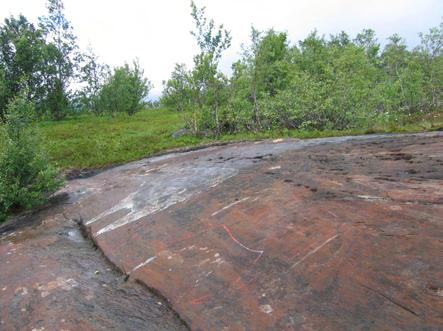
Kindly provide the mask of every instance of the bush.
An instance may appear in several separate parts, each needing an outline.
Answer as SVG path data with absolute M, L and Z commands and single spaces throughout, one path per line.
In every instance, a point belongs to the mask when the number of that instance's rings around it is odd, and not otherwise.
M 0 222 L 5 220 L 8 215 L 12 212 L 34 207 L 44 202 L 51 193 L 61 186 L 62 180 L 57 177 L 57 173 L 55 169 L 49 165 L 48 161 L 40 147 L 39 139 L 33 126 L 34 106 L 23 97 L 18 97 L 10 102 L 7 109 L 6 122 L 0 129 L 2 147 L 0 151 Z
M 108 112 L 112 115 L 115 116 L 117 112 L 125 112 L 131 116 L 144 107 L 145 103 L 145 99 L 148 95 L 151 85 L 147 79 L 143 77 L 143 70 L 141 70 L 137 62 L 134 61 L 133 68 L 126 64 L 125 66 L 116 68 L 114 71 L 113 75 L 110 76 L 101 89 L 99 95 L 99 107 L 103 110 L 100 112 Z

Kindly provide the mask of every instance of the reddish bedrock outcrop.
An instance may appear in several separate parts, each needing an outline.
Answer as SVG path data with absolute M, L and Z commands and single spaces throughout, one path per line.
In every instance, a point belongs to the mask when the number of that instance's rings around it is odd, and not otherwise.
M 437 330 L 443 326 L 443 133 L 410 135 L 382 135 L 304 140 L 282 140 L 232 144 L 183 153 L 174 153 L 142 160 L 107 170 L 92 177 L 69 181 L 59 195 L 65 198 L 42 211 L 25 217 L 15 226 L 0 228 L 0 329 L 54 330 L 59 329 L 106 330 L 111 328 L 130 330 L 183 330 L 188 326 L 197 330 Z M 118 272 L 80 235 L 75 221 L 80 223 L 107 259 L 122 272 Z M 154 295 L 139 282 L 154 290 Z
M 443 241 L 443 135 L 435 133 L 422 135 L 395 135 L 322 139 L 302 141 L 286 140 L 231 145 L 141 161 L 105 172 L 88 180 L 71 183 L 70 189 L 82 187 L 85 197 L 80 198 L 70 215 L 82 219 L 90 235 L 109 260 L 130 277 L 160 292 L 191 327 L 197 330 L 342 330 L 368 329 L 405 330 L 437 329 L 443 326 Z

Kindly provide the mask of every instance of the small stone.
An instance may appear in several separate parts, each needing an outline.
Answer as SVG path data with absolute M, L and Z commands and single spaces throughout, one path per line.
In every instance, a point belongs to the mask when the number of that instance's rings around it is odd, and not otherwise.
M 157 302 L 158 305 L 162 305 L 162 303 L 161 302 Z
M 182 128 L 178 130 L 173 133 L 172 136 L 174 138 L 176 138 L 189 134 L 189 129 L 183 128 Z
M 23 296 L 27 295 L 28 293 L 28 291 L 26 287 L 20 287 L 15 290 L 15 294 L 19 294 Z
M 97 269 L 95 272 L 96 275 L 100 274 L 100 273 Z
M 261 311 L 267 314 L 268 314 L 272 313 L 273 309 L 272 308 L 269 304 L 264 304 L 266 305 L 261 305 L 260 308 Z

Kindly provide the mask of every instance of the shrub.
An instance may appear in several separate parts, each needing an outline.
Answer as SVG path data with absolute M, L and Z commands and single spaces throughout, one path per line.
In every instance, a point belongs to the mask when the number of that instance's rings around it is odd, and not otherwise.
M 146 98 L 151 87 L 150 81 L 143 77 L 143 71 L 135 61 L 132 68 L 128 65 L 114 69 L 114 73 L 110 76 L 101 89 L 99 95 L 99 106 L 102 110 L 102 112 L 108 112 L 112 115 L 115 116 L 117 112 L 125 112 L 131 116 L 144 107 Z
M 8 215 L 12 212 L 34 207 L 44 202 L 51 193 L 61 186 L 62 180 L 58 178 L 56 170 L 49 165 L 48 161 L 40 147 L 39 139 L 33 123 L 34 113 L 34 105 L 22 97 L 17 97 L 10 102 L 7 109 L 6 122 L 0 129 L 2 147 L 0 150 L 0 222 L 5 220 Z

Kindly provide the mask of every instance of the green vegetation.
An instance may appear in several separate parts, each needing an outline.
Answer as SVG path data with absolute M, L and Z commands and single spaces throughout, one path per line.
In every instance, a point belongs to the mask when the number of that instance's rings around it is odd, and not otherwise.
M 0 150 L 0 222 L 4 220 L 9 212 L 33 207 L 44 202 L 48 195 L 58 188 L 62 182 L 57 176 L 57 172 L 49 163 L 40 146 L 39 138 L 33 124 L 33 119 L 35 112 L 32 104 L 22 97 L 17 97 L 9 103 L 7 115 L 6 114 L 7 124 L 0 127 L 0 132 L 2 147 Z
M 245 47 L 242 57 L 232 65 L 233 73 L 231 77 L 227 77 L 217 69 L 220 55 L 230 44 L 230 34 L 221 26 L 217 27 L 213 21 L 205 19 L 205 8 L 198 9 L 193 2 L 191 15 L 195 23 L 194 35 L 201 51 L 194 57 L 194 66 L 189 70 L 183 65 L 177 65 L 170 80 L 166 82 L 161 104 L 167 108 L 190 113 L 187 123 L 194 133 L 210 131 L 215 134 L 282 129 L 325 130 L 366 129 L 381 122 L 386 124 L 404 121 L 404 117 L 417 116 L 442 110 L 443 76 L 443 23 L 424 34 L 420 34 L 422 43 L 410 51 L 400 36 L 392 35 L 384 48 L 378 43 L 373 30 L 364 30 L 353 38 L 344 32 L 326 38 L 314 32 L 296 44 L 290 44 L 286 33 L 270 30 L 262 32 L 252 28 L 250 45 Z
M 415 131 L 432 130 L 443 127 L 443 113 L 434 113 L 425 118 L 412 118 L 406 122 L 385 124 L 379 123 L 366 129 L 328 130 L 290 130 L 282 129 L 266 130 L 259 132 L 244 132 L 233 134 L 224 134 L 217 137 L 200 137 L 189 135 L 173 138 L 172 134 L 177 130 L 184 127 L 185 123 L 182 113 L 160 109 L 158 110 L 143 110 L 130 117 L 125 114 L 119 114 L 115 117 L 97 117 L 89 114 L 66 120 L 54 122 L 50 121 L 40 123 L 40 130 L 45 139 L 45 146 L 51 158 L 53 163 L 64 169 L 75 168 L 98 168 L 134 160 L 168 149 L 218 141 L 237 140 L 251 140 L 282 137 L 309 138 L 380 132 L 411 132 Z
M 73 113 L 93 111 L 96 115 L 102 115 L 108 113 L 114 116 L 118 112 L 125 112 L 131 115 L 143 108 L 151 85 L 149 81 L 143 77 L 143 71 L 136 60 L 132 66 L 126 64 L 112 70 L 106 65 L 100 63 L 92 50 L 84 52 L 79 48 L 73 28 L 69 20 L 65 17 L 63 0 L 47 0 L 47 14 L 39 18 L 39 24 L 30 23 L 23 15 L 7 18 L 0 27 L 0 123 L 5 121 L 9 102 L 19 95 L 25 95 L 27 100 L 35 105 L 36 113 L 41 120 L 61 120 Z
M 96 117 L 89 114 L 82 115 L 78 117 L 56 122 L 48 121 L 40 123 L 40 130 L 45 139 L 46 148 L 54 163 L 63 168 L 101 167 L 117 163 L 121 163 L 141 158 L 147 155 L 166 149 L 194 144 L 201 140 L 189 136 L 173 139 L 170 135 L 176 130 L 183 127 L 183 114 L 162 110 L 143 110 L 131 117 L 121 112 L 114 117 Z
M 72 27 L 63 14 L 63 3 L 59 0 L 48 0 L 47 7 L 48 11 L 46 16 L 40 17 L 38 25 L 31 23 L 23 16 L 7 18 L 0 28 L 0 73 L 2 90 L 0 100 L 0 120 L 5 120 L 9 102 L 19 95 L 26 95 L 27 100 L 35 104 L 37 113 L 40 117 L 45 116 L 58 120 L 65 116 L 71 100 L 72 92 L 69 87 L 76 79 L 76 69 L 81 57 L 76 42 Z
M 131 116 L 140 110 L 144 108 L 144 101 L 147 96 L 151 86 L 147 79 L 143 78 L 143 70 L 141 70 L 138 63 L 134 61 L 133 68 L 126 64 L 125 66 L 119 67 L 114 69 L 114 73 L 110 75 L 98 91 L 98 95 L 92 98 L 98 98 L 97 112 L 102 114 L 107 112 L 114 116 L 119 112 L 124 112 Z

